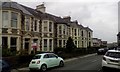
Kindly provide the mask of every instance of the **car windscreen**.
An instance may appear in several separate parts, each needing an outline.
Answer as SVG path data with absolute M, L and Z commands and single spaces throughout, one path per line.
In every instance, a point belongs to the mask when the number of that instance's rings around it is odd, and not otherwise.
M 41 57 L 41 55 L 36 55 L 32 58 L 35 59 L 40 59 Z
M 107 56 L 115 58 L 120 58 L 120 52 L 107 52 L 106 55 Z

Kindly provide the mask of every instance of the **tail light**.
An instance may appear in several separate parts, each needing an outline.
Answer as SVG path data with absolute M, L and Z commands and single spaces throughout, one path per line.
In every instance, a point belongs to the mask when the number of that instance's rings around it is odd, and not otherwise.
M 103 60 L 106 61 L 106 59 L 107 58 L 103 57 Z
M 37 64 L 41 63 L 39 62 L 41 61 L 37 61 Z

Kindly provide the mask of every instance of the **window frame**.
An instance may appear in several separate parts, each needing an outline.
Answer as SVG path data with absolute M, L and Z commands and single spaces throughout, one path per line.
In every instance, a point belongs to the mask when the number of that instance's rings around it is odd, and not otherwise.
M 11 27 L 12 28 L 18 29 L 16 28 L 18 28 L 18 13 L 16 12 L 11 12 L 11 25 L 10 23 Z M 16 14 L 17 18 L 16 16 L 17 19 L 15 20 L 16 19 L 12 19 L 12 14 Z M 12 26 L 12 21 L 15 22 L 16 22 L 16 27 L 14 26 Z
M 28 16 L 25 17 L 25 29 L 26 31 L 30 31 L 30 24 L 31 24 L 30 17 Z M 28 26 L 28 27 L 27 27 Z M 28 28 L 28 29 L 27 29 Z
M 8 28 L 9 26 L 9 11 L 2 11 L 2 23 L 5 21 L 8 21 L 8 25 L 7 23 L 6 26 L 3 24 L 2 24 L 2 28 Z M 8 17 L 4 16 L 4 13 L 6 12 Z M 5 15 L 6 15 L 6 14 L 5 13 Z M 5 18 L 5 19 L 4 20 L 4 18 Z M 7 18 L 7 19 L 6 20 L 6 18 Z

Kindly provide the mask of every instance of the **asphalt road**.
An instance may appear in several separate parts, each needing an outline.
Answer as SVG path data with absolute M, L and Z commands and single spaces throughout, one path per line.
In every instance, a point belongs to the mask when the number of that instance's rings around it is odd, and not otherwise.
M 65 66 L 63 67 L 57 67 L 48 69 L 46 72 L 103 72 L 102 70 L 102 64 L 101 66 L 102 62 L 102 59 L 103 55 L 92 54 L 88 55 L 79 57 L 66 60 L 65 61 Z M 24 67 L 26 68 L 16 69 L 18 70 L 14 70 L 11 72 L 30 72 L 28 67 Z M 108 71 L 103 71 L 106 72 L 120 72 L 120 71 L 117 71 L 113 69 L 114 70 L 108 69 L 106 70 Z M 38 71 L 33 71 L 36 72 L 40 72 Z
M 102 72 L 101 64 L 102 60 L 102 55 L 92 54 L 94 55 L 91 55 L 75 58 L 71 60 L 69 60 L 65 62 L 65 66 L 63 67 L 57 67 L 49 69 L 47 72 Z M 29 69 L 28 68 L 24 68 L 18 71 L 19 72 L 29 72 Z M 12 71 L 15 72 L 17 71 Z
M 63 71 L 68 72 L 102 72 L 102 68 L 101 64 L 102 60 L 102 55 L 95 55 L 86 57 L 80 58 L 78 58 L 74 60 L 66 62 L 65 61 L 65 66 L 60 68 L 54 68 L 47 71 L 49 72 L 53 72 L 54 71 L 59 72 L 57 71 L 65 72 Z

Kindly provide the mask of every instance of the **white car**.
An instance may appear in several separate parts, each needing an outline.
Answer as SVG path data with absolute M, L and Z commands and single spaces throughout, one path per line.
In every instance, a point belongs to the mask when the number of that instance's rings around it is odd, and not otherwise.
M 56 54 L 52 53 L 44 53 L 40 54 L 36 54 L 31 61 L 29 65 L 29 67 L 30 71 L 35 70 L 39 70 L 44 71 L 48 70 L 46 69 L 49 68 L 57 66 L 63 67 L 64 65 L 64 61 L 60 56 L 59 58 Z
M 104 56 L 103 57 L 102 62 L 102 66 L 103 70 L 106 68 L 114 68 L 119 70 L 120 68 L 120 50 L 108 50 Z

